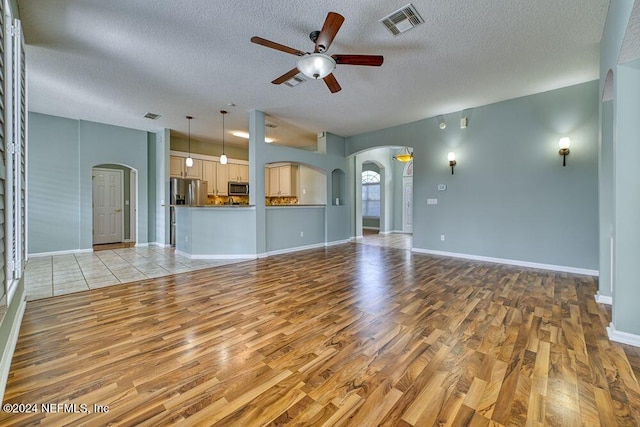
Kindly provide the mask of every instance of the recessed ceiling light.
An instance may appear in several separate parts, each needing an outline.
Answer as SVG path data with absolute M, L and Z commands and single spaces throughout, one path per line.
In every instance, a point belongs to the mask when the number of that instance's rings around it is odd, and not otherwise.
M 248 139 L 250 138 L 250 134 L 246 132 L 242 131 L 233 131 L 232 134 L 233 135 L 237 137 L 242 137 L 240 138 Z M 265 141 L 266 143 L 270 143 L 274 142 L 274 139 L 265 137 Z

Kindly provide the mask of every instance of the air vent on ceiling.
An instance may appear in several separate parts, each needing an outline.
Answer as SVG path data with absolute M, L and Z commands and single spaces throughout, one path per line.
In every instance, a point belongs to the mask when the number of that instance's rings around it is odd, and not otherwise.
M 290 87 L 294 87 L 306 81 L 300 74 L 299 74 L 284 82 L 284 84 Z
M 155 120 L 162 116 L 159 114 L 148 112 L 144 115 L 144 118 L 146 118 L 154 120 Z
M 265 127 L 272 128 L 277 128 L 277 125 L 270 123 L 265 123 Z
M 412 4 L 409 4 L 383 18 L 379 21 L 395 36 L 405 32 L 414 27 L 424 22 L 424 19 L 420 15 Z

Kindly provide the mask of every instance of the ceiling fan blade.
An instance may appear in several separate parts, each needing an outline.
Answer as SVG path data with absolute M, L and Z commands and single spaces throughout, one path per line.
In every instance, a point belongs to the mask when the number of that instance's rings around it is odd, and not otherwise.
M 255 36 L 251 38 L 251 42 L 270 48 L 280 51 L 298 56 L 302 56 L 307 53 L 302 51 L 280 44 L 260 37 Z
M 331 56 L 336 62 L 337 64 L 352 65 L 375 66 L 381 66 L 383 62 L 383 56 L 377 55 L 348 55 L 337 54 Z
M 315 53 L 322 53 L 327 51 L 333 40 L 340 28 L 344 21 L 344 17 L 337 13 L 333 12 L 329 12 L 326 18 L 321 31 L 317 38 L 316 42 Z
M 337 81 L 333 73 L 332 73 L 323 78 L 323 79 L 330 91 L 333 93 L 339 92 L 341 89 L 341 87 Z
M 296 68 L 293 68 L 293 69 L 272 81 L 272 83 L 278 85 L 283 83 L 287 81 L 296 75 L 301 72 Z

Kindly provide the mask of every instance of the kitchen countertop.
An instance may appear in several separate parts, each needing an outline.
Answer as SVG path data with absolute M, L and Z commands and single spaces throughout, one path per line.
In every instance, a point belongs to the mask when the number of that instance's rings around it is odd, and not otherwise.
M 284 204 L 280 205 L 267 205 L 264 207 L 269 208 L 284 208 L 299 207 L 303 208 L 308 207 L 325 207 L 328 205 L 324 204 L 293 204 L 285 205 L 287 204 Z
M 188 208 L 255 208 L 255 205 L 242 204 L 236 205 L 226 205 L 222 204 L 218 205 L 208 204 L 206 205 L 170 205 L 171 207 Z

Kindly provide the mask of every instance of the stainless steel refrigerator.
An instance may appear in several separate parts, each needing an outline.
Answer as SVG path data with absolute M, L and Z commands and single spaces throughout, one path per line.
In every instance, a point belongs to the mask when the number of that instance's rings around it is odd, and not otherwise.
M 175 248 L 176 238 L 176 224 L 175 205 L 184 205 L 195 206 L 207 204 L 207 182 L 198 179 L 178 178 L 170 178 L 170 245 Z

